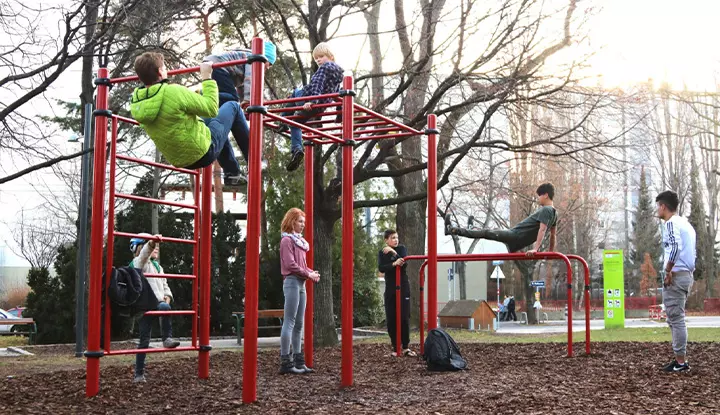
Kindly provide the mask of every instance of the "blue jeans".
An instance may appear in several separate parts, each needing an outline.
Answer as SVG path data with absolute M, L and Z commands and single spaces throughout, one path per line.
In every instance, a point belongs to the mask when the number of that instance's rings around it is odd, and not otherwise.
M 291 143 L 291 152 L 293 153 L 297 151 L 303 151 L 302 136 L 302 132 L 300 128 L 292 126 L 290 127 Z M 296 111 L 294 115 L 300 116 L 300 118 L 293 120 L 299 123 L 303 124 L 325 111 L 321 108 L 314 108 L 308 111 L 304 110 Z M 295 98 L 304 96 L 302 89 L 295 89 L 290 97 Z M 304 105 L 304 102 L 300 101 L 287 104 L 287 106 L 295 107 Z M 293 115 L 289 113 L 283 113 L 284 116 Z
M 303 327 L 306 303 L 306 295 L 305 280 L 292 275 L 288 275 L 283 282 L 283 291 L 285 299 L 284 306 L 284 318 L 281 333 L 281 356 L 287 355 L 291 352 L 290 345 L 294 354 L 300 354 L 302 349 L 302 343 Z
M 199 160 L 187 167 L 189 169 L 196 169 L 208 166 L 217 160 L 226 174 L 238 174 L 240 171 L 239 164 L 235 156 L 234 151 L 228 139 L 228 134 L 232 131 L 240 131 L 244 128 L 245 131 L 249 131 L 244 115 L 237 102 L 227 102 L 221 106 L 217 117 L 203 120 L 210 130 L 211 134 L 211 143 L 210 147 L 204 156 Z
M 154 316 L 143 316 L 139 322 L 139 340 L 138 349 L 145 349 L 149 347 L 151 335 L 152 323 L 154 319 Z M 170 316 L 160 317 L 161 332 L 163 341 L 172 336 L 172 328 Z M 138 376 L 144 374 L 145 359 L 146 355 L 145 353 L 138 353 L 136 356 L 135 375 Z M 165 302 L 159 302 L 156 310 L 167 311 L 171 310 L 171 306 Z
M 217 82 L 219 94 L 219 104 L 221 107 L 227 102 L 239 102 L 241 99 L 238 94 L 235 84 L 231 76 L 226 70 L 219 68 L 212 71 L 212 79 Z M 231 130 L 238 146 L 242 153 L 245 160 L 249 161 L 249 127 L 244 115 L 240 114 L 242 119 L 232 125 Z

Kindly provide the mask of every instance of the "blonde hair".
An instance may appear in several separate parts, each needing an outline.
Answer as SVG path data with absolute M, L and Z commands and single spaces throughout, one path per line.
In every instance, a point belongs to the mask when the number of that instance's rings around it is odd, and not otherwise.
M 305 218 L 305 213 L 301 210 L 297 208 L 292 208 L 287 211 L 281 223 L 281 231 L 287 233 L 294 233 L 294 224 L 298 221 L 301 216 Z
M 332 51 L 329 46 L 329 44 L 325 42 L 320 42 L 313 50 L 313 58 L 320 54 L 326 56 L 331 60 L 334 61 L 335 59 L 334 55 Z

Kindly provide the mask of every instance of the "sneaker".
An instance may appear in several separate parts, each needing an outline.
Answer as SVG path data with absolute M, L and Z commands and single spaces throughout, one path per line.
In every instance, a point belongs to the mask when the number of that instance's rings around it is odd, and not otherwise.
M 241 173 L 236 173 L 234 174 L 226 174 L 224 177 L 224 184 L 227 186 L 237 186 L 241 184 L 246 184 L 247 182 L 247 177 Z
M 682 364 L 679 364 L 674 358 L 673 361 L 666 365 L 662 370 L 663 372 L 672 373 L 682 372 L 686 372 L 690 371 L 690 368 L 688 363 L 686 362 Z
M 304 152 L 301 150 L 297 150 L 292 153 L 292 155 L 291 159 L 289 162 L 286 166 L 286 170 L 289 171 L 294 171 L 298 169 L 304 158 Z
M 163 347 L 166 348 L 175 348 L 179 346 L 180 344 L 180 342 L 171 338 L 168 338 L 163 341 Z
M 135 375 L 133 382 L 134 383 L 146 383 L 146 379 L 144 374 L 139 374 L 141 375 Z

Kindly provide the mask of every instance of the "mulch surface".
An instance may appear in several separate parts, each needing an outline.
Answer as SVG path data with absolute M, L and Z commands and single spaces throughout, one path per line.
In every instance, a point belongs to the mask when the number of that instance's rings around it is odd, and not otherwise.
M 104 365 L 101 372 L 101 393 L 96 397 L 85 399 L 84 370 L 62 370 L 17 376 L 11 379 L 0 379 L 0 413 L 63 413 L 232 414 L 240 413 L 261 414 L 299 413 L 304 414 L 375 413 L 432 414 L 576 414 L 580 413 L 635 414 L 720 413 L 720 343 L 690 344 L 691 373 L 667 374 L 658 371 L 668 358 L 670 347 L 666 344 L 626 343 L 594 343 L 594 353 L 591 357 L 580 356 L 585 351 L 581 344 L 574 345 L 578 358 L 565 358 L 562 344 L 465 344 L 459 345 L 471 368 L 466 372 L 428 373 L 421 359 L 386 357 L 388 346 L 367 344 L 355 346 L 354 387 L 340 390 L 340 347 L 316 350 L 316 374 L 277 376 L 279 359 L 277 351 L 262 351 L 259 355 L 258 404 L 242 405 L 242 353 L 214 352 L 211 358 L 211 378 L 205 381 L 197 379 L 197 359 L 188 357 L 154 362 L 152 354 L 148 356 L 148 384 L 132 384 L 132 365 Z

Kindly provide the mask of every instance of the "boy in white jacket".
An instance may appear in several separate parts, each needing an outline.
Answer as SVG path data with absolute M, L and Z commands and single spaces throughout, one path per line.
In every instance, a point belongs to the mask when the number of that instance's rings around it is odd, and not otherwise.
M 164 272 L 158 261 L 159 249 L 159 241 L 153 240 L 147 241 L 141 238 L 132 238 L 130 246 L 135 256 L 131 264 L 135 268 L 142 270 L 143 274 L 160 274 Z M 172 310 L 170 304 L 174 299 L 166 278 L 150 278 L 146 278 L 158 301 L 157 310 L 164 311 Z M 149 347 L 153 317 L 145 315 L 139 320 L 139 349 L 145 349 Z M 160 317 L 160 322 L 164 348 L 177 348 L 181 342 L 172 339 L 172 331 L 171 318 L 167 317 Z M 144 366 L 146 353 L 137 353 L 134 382 L 145 382 Z M 161 239 L 162 235 L 155 235 L 155 238 Z M 150 236 L 149 234 L 139 234 Z

